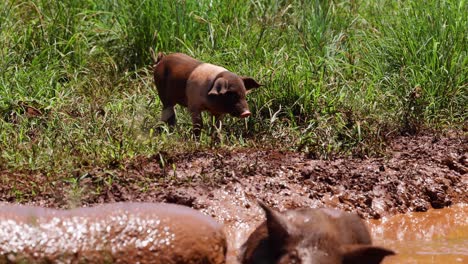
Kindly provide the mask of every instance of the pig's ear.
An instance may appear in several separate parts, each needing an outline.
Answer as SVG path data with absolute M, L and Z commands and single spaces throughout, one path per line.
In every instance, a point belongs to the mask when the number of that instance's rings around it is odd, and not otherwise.
M 343 258 L 343 264 L 376 264 L 380 263 L 386 256 L 393 255 L 395 254 L 395 252 L 384 248 L 370 245 L 348 245 L 342 246 Z
M 222 78 L 218 78 L 214 83 L 210 90 L 209 89 L 208 95 L 216 95 L 225 94 L 228 90 L 228 83 L 226 79 Z
M 284 243 L 290 235 L 290 231 L 288 227 L 288 221 L 285 216 L 278 212 L 273 210 L 260 201 L 257 202 L 265 212 L 266 216 L 266 223 L 268 231 L 269 236 L 275 247 L 280 248 Z
M 263 86 L 262 85 L 256 82 L 253 78 L 249 77 L 241 77 L 244 83 L 244 85 L 247 91 L 253 89 L 253 88 L 257 88 L 261 86 Z

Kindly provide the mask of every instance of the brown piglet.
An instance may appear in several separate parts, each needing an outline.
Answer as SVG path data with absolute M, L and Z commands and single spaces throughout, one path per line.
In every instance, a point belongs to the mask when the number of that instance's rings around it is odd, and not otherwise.
M 225 263 L 227 245 L 225 236 L 221 226 L 214 219 L 188 207 L 171 204 L 149 203 L 118 203 L 108 204 L 87 208 L 80 208 L 69 210 L 58 210 L 39 207 L 7 204 L 0 203 L 0 263 L 143 263 L 180 264 L 184 263 L 199 264 L 218 264 Z
M 254 88 L 262 86 L 253 79 L 249 77 L 241 77 L 220 66 L 202 62 L 182 53 L 176 53 L 165 55 L 161 52 L 156 56 L 153 50 L 150 49 L 154 63 L 153 67 L 154 75 L 154 81 L 158 91 L 158 94 L 163 106 L 161 120 L 172 126 L 176 124 L 176 118 L 174 108 L 176 104 L 187 107 L 191 115 L 193 126 L 193 132 L 198 138 L 203 124 L 201 114 L 202 111 L 208 111 L 215 117 L 217 126 L 219 125 L 221 116 L 229 114 L 235 117 L 245 118 L 251 115 L 246 99 L 247 92 Z
M 301 264 L 373 264 L 380 263 L 385 256 L 395 254 L 391 250 L 371 245 L 371 237 L 364 222 L 355 214 L 325 208 L 315 209 L 306 208 L 286 211 L 282 213 L 274 211 L 262 203 L 258 203 L 266 213 L 266 220 L 250 236 L 242 247 L 239 259 L 242 264 L 286 264 L 290 263 Z

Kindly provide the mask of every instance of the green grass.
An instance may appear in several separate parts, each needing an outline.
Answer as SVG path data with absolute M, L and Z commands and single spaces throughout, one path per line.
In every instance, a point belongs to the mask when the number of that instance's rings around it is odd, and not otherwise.
M 0 2 L 0 168 L 41 170 L 48 174 L 65 174 L 95 166 L 120 166 L 124 160 L 140 155 L 149 155 L 162 151 L 178 151 L 213 147 L 208 130 L 199 144 L 191 139 L 191 122 L 185 110 L 178 108 L 179 125 L 176 130 L 158 133 L 160 105 L 151 77 L 149 47 L 166 52 L 183 52 L 205 61 L 222 65 L 234 72 L 254 77 L 265 86 L 249 95 L 249 103 L 254 116 L 246 120 L 227 118 L 224 126 L 222 145 L 229 148 L 270 146 L 308 152 L 311 156 L 322 157 L 339 154 L 373 155 L 379 152 L 390 135 L 417 133 L 422 128 L 443 129 L 463 126 L 467 121 L 468 59 L 468 9 L 466 1 L 335 1 L 267 0 L 211 1 L 167 0 L 151 1 L 105 0 L 95 1 L 8 0 Z

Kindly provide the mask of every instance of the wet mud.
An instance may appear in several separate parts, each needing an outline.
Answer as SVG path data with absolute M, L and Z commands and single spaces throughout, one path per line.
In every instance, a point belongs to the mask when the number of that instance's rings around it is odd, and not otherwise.
M 425 213 L 417 212 L 384 217 L 378 220 L 368 220 L 368 226 L 373 236 L 374 244 L 390 248 L 399 253 L 385 259 L 384 264 L 411 263 L 468 263 L 468 204 L 459 204 L 448 208 L 438 209 L 432 209 Z
M 23 193 L 19 202 L 50 207 L 67 208 L 108 202 L 123 201 L 165 202 L 185 205 L 199 210 L 225 224 L 230 250 L 228 254 L 229 262 L 235 262 L 236 250 L 249 234 L 263 219 L 263 213 L 256 204 L 256 200 L 261 200 L 278 211 L 303 207 L 330 207 L 355 212 L 365 219 L 379 219 L 410 212 L 424 212 L 468 202 L 468 139 L 465 135 L 455 134 L 447 136 L 421 135 L 414 137 L 398 137 L 389 142 L 386 152 L 379 157 L 365 158 L 337 158 L 329 160 L 311 159 L 309 154 L 268 149 L 231 149 L 220 147 L 186 153 L 157 153 L 149 157 L 137 157 L 113 168 L 80 168 L 74 176 L 77 180 L 75 185 L 58 177 L 55 181 L 37 171 L 9 173 L 1 171 L 0 201 L 18 202 L 16 193 L 11 192 L 12 186 Z M 408 229 L 427 229 L 431 226 L 417 225 Z M 388 244 L 390 249 L 398 244 Z M 466 216 L 466 209 L 461 213 Z M 372 232 L 378 235 L 377 229 Z

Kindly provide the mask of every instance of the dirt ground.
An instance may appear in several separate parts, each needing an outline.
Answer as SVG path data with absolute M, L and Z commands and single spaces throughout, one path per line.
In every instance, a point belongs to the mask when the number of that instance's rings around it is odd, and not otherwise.
M 218 218 L 215 208 L 210 209 L 214 201 L 221 202 L 227 209 L 232 203 L 249 209 L 259 199 L 281 210 L 305 206 L 317 207 L 326 206 L 357 212 L 364 218 L 379 218 L 386 215 L 411 211 L 425 211 L 432 207 L 439 208 L 462 202 L 468 203 L 468 140 L 466 136 L 454 133 L 448 136 L 421 135 L 416 137 L 400 137 L 391 141 L 384 157 L 363 159 L 349 158 L 337 158 L 333 160 L 323 160 L 309 159 L 306 154 L 266 149 L 237 149 L 232 151 L 222 148 L 199 152 L 174 154 L 158 153 L 150 157 L 138 157 L 114 168 L 83 168 L 75 173 L 74 180 L 64 180 L 60 177 L 52 178 L 38 171 L 1 172 L 0 201 L 28 203 L 50 207 L 67 208 L 98 203 L 121 201 L 144 201 L 177 203 L 200 209 Z
M 264 218 L 263 212 L 256 204 L 256 200 L 261 200 L 278 210 L 292 209 L 299 207 L 330 207 L 356 212 L 365 219 L 376 219 L 401 213 L 426 211 L 431 208 L 441 208 L 456 204 L 468 203 L 468 137 L 459 133 L 453 133 L 446 136 L 422 135 L 414 137 L 398 137 L 389 142 L 386 152 L 382 157 L 361 159 L 353 158 L 338 158 L 331 160 L 317 160 L 304 153 L 281 151 L 269 149 L 234 149 L 220 148 L 188 153 L 157 153 L 149 157 L 141 156 L 109 168 L 81 168 L 71 175 L 48 175 L 39 171 L 24 171 L 18 172 L 0 171 L 0 201 L 17 202 L 59 208 L 70 208 L 95 204 L 122 201 L 164 202 L 182 204 L 197 209 L 223 223 L 228 242 L 227 263 L 237 263 L 238 250 L 248 236 Z M 414 263 L 397 259 L 395 263 Z

